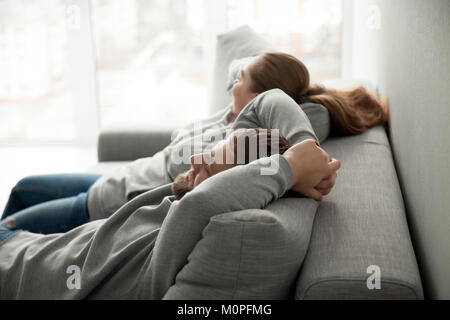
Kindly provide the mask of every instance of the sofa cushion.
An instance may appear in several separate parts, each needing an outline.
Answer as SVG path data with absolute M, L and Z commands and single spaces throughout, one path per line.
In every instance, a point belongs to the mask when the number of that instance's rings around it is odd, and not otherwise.
M 289 299 L 293 297 L 297 275 L 308 247 L 312 226 L 318 203 L 312 199 L 302 198 L 283 198 L 272 203 L 263 210 L 255 209 L 226 213 L 212 217 L 207 227 L 203 230 L 202 237 L 188 258 L 188 262 L 178 274 L 176 278 L 176 282 L 167 292 L 164 299 Z
M 213 113 L 226 107 L 231 103 L 231 97 L 227 90 L 227 82 L 230 63 L 234 60 L 241 58 L 252 56 L 256 56 L 261 53 L 267 51 L 272 50 L 272 45 L 265 39 L 250 27 L 245 25 L 225 33 L 219 34 L 217 37 L 217 41 L 215 59 L 211 106 Z
M 422 299 L 423 293 L 418 268 L 409 233 L 402 196 L 393 162 L 390 146 L 384 128 L 380 126 L 370 129 L 362 135 L 329 139 L 322 146 L 331 156 L 342 161 L 334 189 L 320 204 L 315 220 L 309 249 L 297 284 L 296 299 Z M 380 273 L 380 289 L 369 290 L 367 282 L 374 284 L 374 278 L 369 278 L 378 266 Z

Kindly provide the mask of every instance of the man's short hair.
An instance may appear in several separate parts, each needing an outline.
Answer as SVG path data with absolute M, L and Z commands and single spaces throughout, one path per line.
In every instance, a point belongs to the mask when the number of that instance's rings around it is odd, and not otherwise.
M 258 128 L 253 128 L 251 129 L 239 129 L 233 132 L 226 140 L 233 139 L 229 142 L 233 144 L 232 154 L 233 158 L 231 163 L 236 165 L 243 164 L 247 164 L 261 157 L 269 157 L 274 154 L 284 154 L 291 146 L 289 140 L 279 134 L 279 130 L 274 130 Z M 187 183 L 182 177 L 177 177 L 171 187 L 172 193 L 177 199 L 181 199 L 186 193 L 192 190 Z M 245 150 L 243 155 L 241 150 Z
M 284 154 L 291 146 L 289 140 L 279 134 L 279 130 L 258 128 L 252 128 L 248 129 L 238 129 L 232 133 L 234 158 L 234 164 L 247 164 L 262 157 L 269 157 L 274 154 Z M 242 143 L 244 146 L 244 155 L 240 153 L 242 149 Z

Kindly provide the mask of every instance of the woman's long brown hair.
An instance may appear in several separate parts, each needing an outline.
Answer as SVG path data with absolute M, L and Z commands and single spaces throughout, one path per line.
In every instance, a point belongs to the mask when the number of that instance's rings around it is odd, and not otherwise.
M 349 90 L 340 91 L 326 88 L 322 85 L 318 84 L 310 85 L 310 75 L 308 70 L 304 64 L 298 59 L 290 54 L 279 52 L 266 52 L 257 57 L 254 63 L 250 64 L 247 71 L 252 81 L 251 92 L 260 93 L 271 89 L 278 88 L 282 90 L 298 103 L 303 103 L 310 102 L 320 104 L 327 108 L 330 114 L 331 124 L 333 133 L 348 135 L 354 135 L 363 133 L 369 128 L 379 125 L 386 125 L 388 118 L 388 107 L 387 100 L 379 97 L 375 97 L 362 86 Z

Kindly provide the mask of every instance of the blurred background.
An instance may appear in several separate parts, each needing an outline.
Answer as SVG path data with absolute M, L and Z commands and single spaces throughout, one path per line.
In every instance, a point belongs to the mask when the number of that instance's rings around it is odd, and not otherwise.
M 275 4 L 268 0 L 19 0 L 0 0 L 0 181 L 0 208 L 4 203 L 9 190 L 19 178 L 30 174 L 82 171 L 96 162 L 96 142 L 100 130 L 126 122 L 155 127 L 178 126 L 204 117 L 210 113 L 209 94 L 211 90 L 216 40 L 217 34 L 248 24 L 277 47 L 300 58 L 310 70 L 313 82 L 342 77 L 345 71 L 343 18 L 345 7 L 344 0 L 284 0 Z

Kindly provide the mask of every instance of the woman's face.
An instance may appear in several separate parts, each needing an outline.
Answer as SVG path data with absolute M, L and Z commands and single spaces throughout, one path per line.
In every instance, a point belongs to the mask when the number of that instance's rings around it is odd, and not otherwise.
M 248 72 L 247 73 L 248 67 L 242 70 L 238 78 L 234 82 L 232 90 L 233 102 L 231 106 L 231 110 L 236 117 L 246 105 L 258 95 L 257 93 L 253 93 L 250 89 L 252 81 Z

